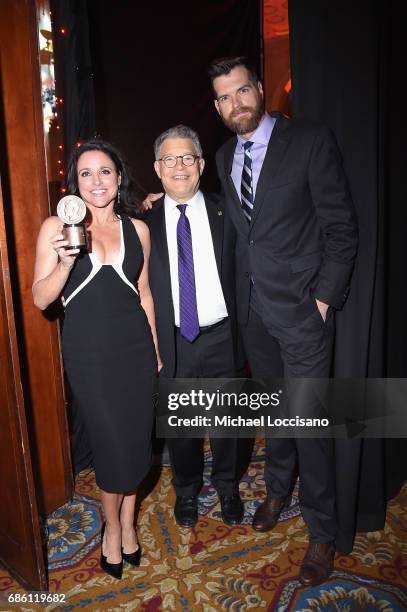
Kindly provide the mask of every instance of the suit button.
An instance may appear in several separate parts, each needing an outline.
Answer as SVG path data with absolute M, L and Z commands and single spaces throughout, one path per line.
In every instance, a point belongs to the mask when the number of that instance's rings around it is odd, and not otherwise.
M 250 246 L 254 245 L 254 241 L 252 240 L 250 240 L 249 244 Z

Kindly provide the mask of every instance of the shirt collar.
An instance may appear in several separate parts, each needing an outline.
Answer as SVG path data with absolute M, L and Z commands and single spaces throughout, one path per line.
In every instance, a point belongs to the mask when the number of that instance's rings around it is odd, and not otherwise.
M 265 113 L 260 123 L 255 131 L 252 135 L 249 140 L 256 144 L 260 144 L 266 146 L 268 145 L 270 138 L 276 119 L 272 117 L 267 113 Z M 248 141 L 240 135 L 237 135 L 237 146 L 238 150 L 243 149 L 243 145 Z
M 172 198 L 167 194 L 165 194 L 164 203 L 166 209 L 172 211 L 176 209 L 176 208 L 180 203 L 175 200 Z M 199 189 L 188 201 L 187 203 L 189 208 L 191 206 L 195 208 L 198 204 L 199 201 L 201 197 L 201 192 Z

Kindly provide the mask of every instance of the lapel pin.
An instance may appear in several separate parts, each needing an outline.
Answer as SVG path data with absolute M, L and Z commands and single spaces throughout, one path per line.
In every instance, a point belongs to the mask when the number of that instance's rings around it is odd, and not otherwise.
M 223 214 L 221 210 L 218 210 L 218 216 L 222 216 L 222 214 Z

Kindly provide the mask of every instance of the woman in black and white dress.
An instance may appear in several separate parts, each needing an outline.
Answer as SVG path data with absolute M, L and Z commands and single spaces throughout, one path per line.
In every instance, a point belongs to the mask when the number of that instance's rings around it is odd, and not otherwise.
M 151 434 L 153 426 L 153 386 L 160 364 L 156 340 L 154 308 L 148 280 L 148 262 L 150 250 L 149 230 L 143 222 L 130 216 L 136 208 L 132 183 L 119 152 L 107 142 L 89 141 L 74 150 L 68 167 L 67 182 L 69 192 L 82 198 L 87 208 L 86 220 L 91 246 L 89 253 L 81 253 L 76 249 L 64 249 L 67 244 L 61 233 L 62 226 L 58 217 L 50 217 L 44 221 L 39 234 L 33 290 L 34 302 L 42 310 L 62 295 L 65 314 L 62 338 L 62 349 L 66 373 L 89 436 L 97 483 L 100 488 L 105 521 L 102 531 L 101 566 L 116 578 L 121 578 L 123 558 L 134 565 L 140 564 L 140 549 L 134 527 L 135 490 L 151 466 Z

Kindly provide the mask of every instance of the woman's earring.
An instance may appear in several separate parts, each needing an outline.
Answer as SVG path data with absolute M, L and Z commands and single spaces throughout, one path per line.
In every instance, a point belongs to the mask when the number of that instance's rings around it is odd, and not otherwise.
M 121 196 L 120 195 L 120 186 L 119 186 L 117 194 L 117 203 L 120 204 L 120 200 Z

